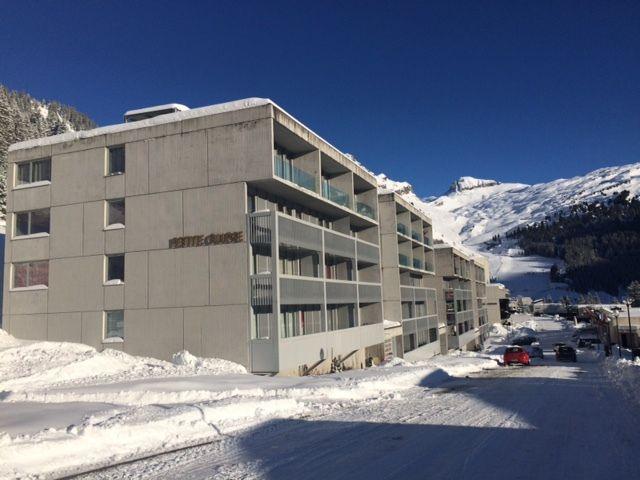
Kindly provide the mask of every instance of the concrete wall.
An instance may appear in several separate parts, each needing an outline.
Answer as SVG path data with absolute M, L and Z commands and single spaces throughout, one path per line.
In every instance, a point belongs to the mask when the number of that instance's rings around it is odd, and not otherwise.
M 13 178 L 16 162 L 45 157 L 51 157 L 51 184 L 17 189 L 9 181 L 8 232 L 12 231 L 13 212 L 50 207 L 50 235 L 38 238 L 11 239 L 5 246 L 4 325 L 10 333 L 22 338 L 78 341 L 100 348 L 116 347 L 130 353 L 165 358 L 185 347 L 197 355 L 224 357 L 248 366 L 248 253 L 246 243 L 169 249 L 169 238 L 213 233 L 242 232 L 246 239 L 246 180 L 272 177 L 272 123 L 270 107 L 251 110 L 215 116 L 102 136 L 10 153 L 9 179 Z M 11 262 L 49 259 L 49 288 L 22 291 L 11 288 Z M 125 335 L 123 344 L 103 344 L 103 311 L 124 309 Z M 123 285 L 105 285 L 105 254 L 125 253 L 125 281 Z M 125 197 L 126 225 L 121 229 L 105 228 L 105 200 Z M 106 177 L 108 146 L 125 144 L 126 174 Z

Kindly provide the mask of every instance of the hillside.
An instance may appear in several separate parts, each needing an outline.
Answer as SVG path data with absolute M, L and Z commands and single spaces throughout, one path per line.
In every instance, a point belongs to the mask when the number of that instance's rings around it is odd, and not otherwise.
M 581 176 L 532 185 L 516 183 L 502 183 L 465 177 L 454 183 L 447 193 L 437 198 L 421 199 L 406 182 L 396 182 L 383 175 L 378 175 L 379 187 L 400 192 L 406 199 L 427 213 L 434 220 L 435 237 L 457 245 L 462 245 L 489 257 L 493 274 L 498 280 L 507 284 L 513 293 L 538 297 L 550 296 L 557 297 L 568 293 L 563 284 L 552 284 L 549 280 L 549 270 L 553 262 L 563 266 L 562 260 L 539 256 L 525 256 L 516 239 L 504 240 L 501 245 L 491 245 L 491 239 L 497 235 L 503 236 L 517 227 L 543 221 L 561 211 L 568 212 L 573 206 L 610 199 L 624 190 L 629 191 L 631 196 L 640 195 L 640 163 L 599 169 Z
M 0 84 L 0 217 L 3 221 L 6 210 L 6 163 L 8 147 L 13 143 L 29 139 L 59 134 L 71 131 L 84 130 L 96 127 L 95 123 L 87 116 L 79 112 L 75 108 L 52 101 L 34 99 L 29 94 L 10 90 L 4 86 Z

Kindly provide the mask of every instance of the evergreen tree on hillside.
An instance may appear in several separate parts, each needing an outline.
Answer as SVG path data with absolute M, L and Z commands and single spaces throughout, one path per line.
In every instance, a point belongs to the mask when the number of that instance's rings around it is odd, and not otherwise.
M 12 91 L 0 84 L 0 218 L 4 218 L 6 211 L 6 183 L 7 157 L 9 146 L 14 143 L 30 139 L 59 134 L 72 130 L 76 131 L 95 128 L 96 124 L 88 117 L 71 107 L 55 102 L 39 101 L 25 93 Z
M 636 307 L 640 307 L 640 281 L 634 280 L 628 285 L 627 290 L 628 299 L 632 302 L 632 306 Z

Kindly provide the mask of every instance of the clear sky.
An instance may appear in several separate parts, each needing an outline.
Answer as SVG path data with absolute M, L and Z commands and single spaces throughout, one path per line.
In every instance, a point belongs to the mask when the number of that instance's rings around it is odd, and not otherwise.
M 0 82 L 39 98 L 54 99 L 74 106 L 102 125 L 120 122 L 124 110 L 177 101 L 195 107 L 252 96 L 269 97 L 340 149 L 354 154 L 371 169 L 413 183 L 420 195 L 441 194 L 453 180 L 463 175 L 532 183 L 584 173 L 599 167 L 640 161 L 640 1 L 442 1 L 438 2 L 368 1 L 199 1 L 0 1 Z

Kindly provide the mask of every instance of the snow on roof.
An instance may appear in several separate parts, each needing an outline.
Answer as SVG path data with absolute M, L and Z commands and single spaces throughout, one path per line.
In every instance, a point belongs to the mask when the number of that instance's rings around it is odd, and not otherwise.
M 159 116 L 135 122 L 117 124 L 84 131 L 68 132 L 63 134 L 39 138 L 16 143 L 9 147 L 9 151 L 13 151 L 71 141 L 127 131 L 152 126 L 160 125 L 232 111 L 240 110 L 264 105 L 271 104 L 279 108 L 276 104 L 269 99 L 254 97 L 250 98 L 233 101 Z
M 143 113 L 147 113 L 172 109 L 179 111 L 186 111 L 191 109 L 183 104 L 173 103 L 168 104 L 160 105 L 131 110 L 125 111 L 125 116 L 142 114 Z

